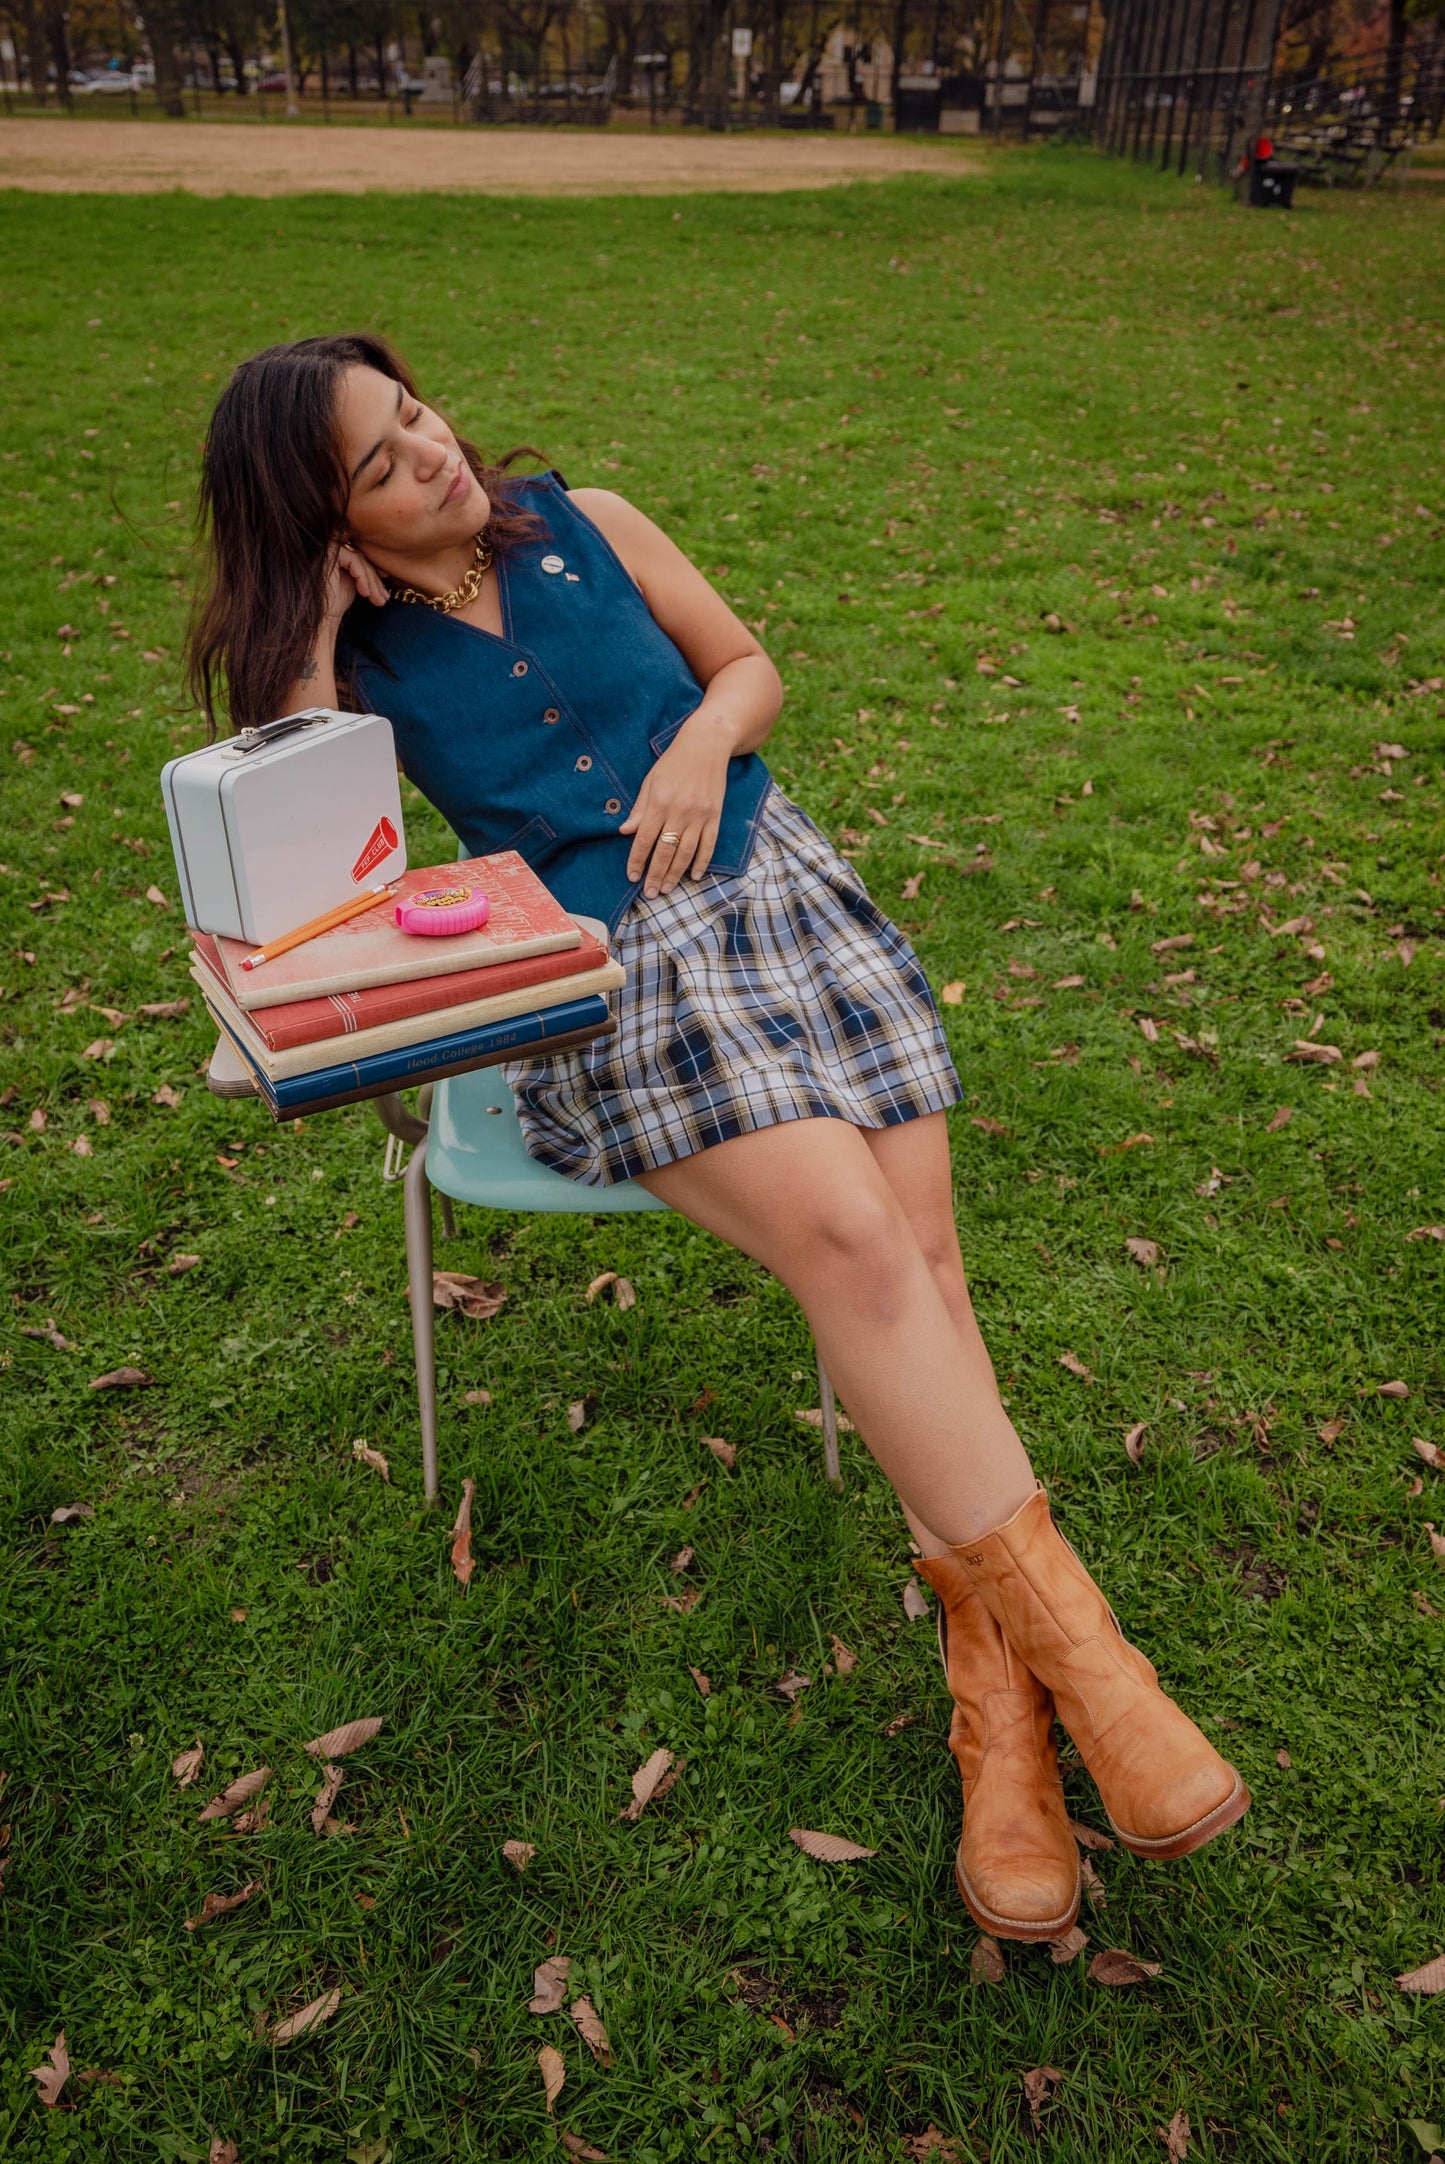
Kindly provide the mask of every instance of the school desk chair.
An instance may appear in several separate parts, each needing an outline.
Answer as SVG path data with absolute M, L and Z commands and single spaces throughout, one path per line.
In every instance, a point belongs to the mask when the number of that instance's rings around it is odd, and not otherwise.
M 414 1112 L 394 1092 L 370 1100 L 389 1134 L 382 1177 L 402 1181 L 407 1266 L 426 1501 L 433 1504 L 438 1496 L 436 1379 L 434 1333 L 432 1188 L 441 1195 L 445 1234 L 455 1236 L 454 1202 L 501 1210 L 592 1215 L 666 1211 L 668 1206 L 634 1180 L 597 1188 L 572 1181 L 527 1155 L 513 1094 L 497 1065 L 469 1072 L 421 1089 Z M 254 1095 L 250 1077 L 227 1039 L 222 1035 L 208 1073 L 208 1085 L 218 1097 Z M 836 1486 L 840 1478 L 835 1400 L 831 1383 L 815 1345 L 827 1482 Z

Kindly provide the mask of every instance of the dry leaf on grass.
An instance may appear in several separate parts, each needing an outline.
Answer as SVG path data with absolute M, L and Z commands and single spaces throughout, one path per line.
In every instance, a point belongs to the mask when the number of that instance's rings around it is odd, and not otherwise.
M 930 1612 L 928 1601 L 916 1576 L 911 1574 L 903 1590 L 902 1603 L 905 1615 L 910 1621 L 925 1620 Z
M 966 983 L 960 980 L 954 980 L 947 983 L 942 987 L 940 996 L 942 1004 L 957 1005 L 962 1003 L 966 990 Z
M 240 2164 L 239 2149 L 233 2140 L 224 2140 L 218 2135 L 213 2135 L 210 2148 L 208 2164 Z
M 454 1575 L 463 1588 L 468 1584 L 474 1567 L 470 1551 L 471 1531 L 471 1507 L 475 1489 L 475 1483 L 469 1478 L 463 1480 L 461 1499 L 456 1520 L 451 1531 L 450 1561 Z
M 1069 1821 L 1070 1828 L 1076 1840 L 1081 1847 L 1088 1851 L 1105 1852 L 1112 1851 L 1116 1845 L 1115 1841 L 1107 1835 L 1071 1817 Z
M 1284 1055 L 1286 1063 L 1333 1064 L 1342 1062 L 1344 1054 L 1339 1047 L 1319 1043 L 1309 1039 L 1299 1039 L 1294 1042 L 1293 1050 Z
M 559 2129 L 559 2139 L 569 2155 L 579 2160 L 579 2164 L 606 2164 L 607 2153 L 586 2142 L 583 2137 L 564 2129 Z
M 51 1524 L 64 1525 L 94 1518 L 96 1514 L 95 1507 L 87 1502 L 58 1507 L 52 1511 L 50 1518 Z
M 263 1797 L 256 1806 L 240 1813 L 232 1820 L 232 1832 L 237 1835 L 247 1835 L 259 1833 L 264 1829 L 269 1819 L 270 1799 Z
M 358 1438 L 353 1441 L 352 1447 L 353 1457 L 380 1474 L 384 1482 L 390 1484 L 390 1472 L 389 1463 L 384 1454 L 372 1447 L 368 1446 L 363 1438 Z
M 485 1320 L 495 1316 L 507 1298 L 506 1287 L 498 1281 L 488 1281 L 459 1272 L 433 1271 L 433 1301 L 436 1308 L 443 1310 L 455 1310 L 472 1319 Z
M 872 1858 L 878 1851 L 863 1846 L 838 1835 L 806 1829 L 789 1828 L 789 1837 L 804 1853 L 816 1860 L 826 1862 L 847 1862 Z
M 70 2063 L 67 2052 L 65 2034 L 62 2029 L 47 2053 L 49 2064 L 29 2071 L 37 2083 L 39 2101 L 47 2108 L 59 2108 L 61 2093 L 70 2074 Z
M 1414 1449 L 1426 1464 L 1437 1470 L 1445 1470 L 1445 1455 L 1436 1444 L 1419 1437 L 1413 1437 L 1412 1441 Z
M 735 1464 L 736 1446 L 719 1437 L 703 1437 L 702 1443 L 726 1469 L 732 1470 Z
M 204 1897 L 201 1912 L 196 1916 L 185 1920 L 185 1929 L 193 1932 L 221 1915 L 228 1913 L 250 1900 L 261 1889 L 263 1881 L 258 1878 L 249 1882 L 233 1894 L 225 1895 L 208 1892 Z
M 833 1654 L 833 1664 L 838 1675 L 846 1675 L 852 1673 L 858 1665 L 858 1656 L 834 1633 L 829 1633 L 830 1643 Z
M 1147 1422 L 1141 1421 L 1134 1424 L 1126 1433 L 1123 1440 L 1123 1447 L 1132 1463 L 1139 1464 L 1142 1456 L 1143 1440 L 1148 1426 Z
M 152 1094 L 151 1103 L 169 1109 L 176 1109 L 181 1101 L 180 1093 L 168 1084 L 163 1084 Z
M 565 2064 L 560 2052 L 552 2045 L 543 2045 L 536 2056 L 543 2080 L 547 2112 L 551 2114 L 555 2100 L 562 2090 L 566 2076 Z
M 811 1685 L 813 1680 L 811 1676 L 791 1669 L 778 1682 L 775 1687 L 779 1693 L 794 1702 L 800 1693 Z
M 1186 2164 L 1190 2149 L 1191 2131 L 1189 2113 L 1182 2108 L 1175 2112 L 1167 2128 L 1161 2126 L 1157 2130 L 1161 2139 L 1165 2142 L 1168 2164 Z
M 98 1390 L 152 1386 L 154 1379 L 150 1375 L 136 1367 L 123 1366 L 93 1379 L 88 1386 L 92 1390 Z
M 1293 1762 L 1290 1754 L 1287 1748 L 1281 1747 L 1276 1754 L 1276 1762 L 1281 1768 L 1288 1770 L 1292 1768 Z
M 1049 1943 L 1051 1961 L 1057 1965 L 1063 1965 L 1073 1960 L 1081 1953 L 1088 1942 L 1087 1936 L 1078 1925 L 1074 1924 L 1070 1929 Z
M 1286 1105 L 1281 1105 L 1276 1111 L 1267 1124 L 1264 1131 L 1268 1133 L 1278 1132 L 1288 1125 L 1294 1116 L 1293 1107 Z
M 340 2005 L 343 1995 L 342 1987 L 338 1986 L 315 1999 L 295 2013 L 276 2023 L 269 2032 L 269 2040 L 275 2047 L 288 2044 L 328 2021 Z
M 1398 1400 L 1407 1399 L 1411 1394 L 1408 1386 L 1403 1380 L 1392 1380 L 1377 1386 L 1376 1395 L 1381 1397 Z
M 569 1403 L 567 1410 L 567 1426 L 573 1434 L 580 1432 L 585 1425 L 588 1417 L 589 1401 L 585 1399 Z
M 602 1292 L 611 1289 L 613 1301 L 616 1307 L 624 1311 L 636 1306 L 636 1292 L 630 1280 L 614 1271 L 601 1272 L 586 1288 L 585 1298 L 588 1304 L 592 1304 Z
M 589 1997 L 583 1996 L 574 2000 L 570 2008 L 570 2016 L 593 2055 L 605 2068 L 612 2065 L 612 2050 L 606 2030 L 595 2010 Z
M 1148 1268 L 1157 1264 L 1160 1259 L 1160 1249 L 1157 1242 L 1147 1238 L 1130 1236 L 1126 1238 L 1125 1245 L 1129 1254 L 1141 1267 Z
M 970 1956 L 970 1976 L 975 1983 L 993 1984 L 1003 1981 L 1006 1973 L 1005 1960 L 998 1942 L 987 1933 L 980 1935 Z
M 516 1839 L 510 1839 L 502 1845 L 501 1854 L 519 1873 L 523 1872 L 535 1855 L 536 1851 L 534 1844 Z
M 1158 1976 L 1161 1972 L 1162 1964 L 1142 1961 L 1123 1949 L 1107 1949 L 1098 1953 L 1091 1962 L 1087 1973 L 1090 1980 L 1107 1986 L 1118 1987 L 1136 1984 Z
M 679 1595 L 660 1596 L 660 1604 L 671 1612 L 686 1615 L 703 1599 L 703 1591 L 701 1587 L 693 1586 Z
M 307 1743 L 304 1747 L 308 1755 L 318 1759 L 331 1760 L 345 1757 L 372 1741 L 384 1726 L 383 1717 L 369 1717 L 346 1723 Z
M 173 1777 L 182 1788 L 192 1785 L 199 1775 L 205 1756 L 203 1742 L 197 1737 L 194 1747 L 179 1754 L 173 1761 L 170 1769 Z
M 314 1833 L 320 1838 L 327 1830 L 331 1811 L 345 1777 L 345 1768 L 339 1764 L 328 1763 L 324 1766 L 322 1786 L 318 1791 L 311 1810 L 311 1821 Z
M 534 1995 L 529 2002 L 528 2011 L 535 2015 L 545 2015 L 561 2011 L 565 2002 L 566 1988 L 571 1966 L 571 1957 L 559 1955 L 550 1957 L 534 1969 Z
M 199 1824 L 231 1816 L 258 1794 L 270 1777 L 271 1768 L 264 1766 L 237 1778 L 205 1806 L 199 1815 Z
M 1104 1881 L 1086 1854 L 1081 1860 L 1080 1868 L 1086 1894 L 1091 1906 L 1101 1908 L 1107 1905 L 1107 1894 Z
M 689 1672 L 701 1696 L 705 1698 L 710 1695 L 712 1687 L 710 1677 L 699 1668 L 689 1665 Z
M 1022 2084 L 1032 2121 L 1037 2124 L 1045 2107 L 1050 2100 L 1053 2091 L 1065 2078 L 1062 2072 L 1050 2065 L 1026 2071 L 1022 2077 Z
M 1445 1954 L 1441 1954 L 1424 1966 L 1396 1977 L 1397 1987 L 1403 1991 L 1425 1994 L 1437 1994 L 1445 1991 Z
M 672 1558 L 669 1566 L 672 1573 L 679 1574 L 687 1570 L 695 1558 L 695 1550 L 691 1545 L 687 1545 L 678 1551 Z
M 973 1117 L 970 1125 L 991 1137 L 1000 1138 L 1009 1136 L 1010 1130 L 1005 1123 L 992 1116 L 979 1115 Z
M 1445 1535 L 1439 1534 L 1432 1521 L 1426 1521 L 1426 1530 L 1429 1538 L 1432 1551 L 1436 1559 L 1440 1564 L 1445 1565 Z
M 175 1276 L 184 1274 L 201 1265 L 202 1258 L 199 1254 L 177 1253 L 172 1256 L 167 1264 L 167 1274 Z
M 1059 1364 L 1072 1374 L 1087 1382 L 1093 1380 L 1091 1372 L 1082 1360 L 1072 1351 L 1066 1351 L 1058 1356 Z
M 1158 1042 L 1159 1032 L 1157 1023 L 1150 1016 L 1142 1016 L 1137 1018 L 1138 1026 L 1146 1041 L 1152 1044 Z
M 464 1392 L 464 1402 L 470 1405 L 488 1407 L 492 1402 L 492 1394 L 486 1388 L 475 1388 Z
M 1321 1425 L 1316 1432 L 1319 1439 L 1326 1444 L 1332 1444 L 1344 1431 L 1347 1422 L 1341 1417 L 1337 1417 Z
M 819 1430 L 823 1429 L 824 1417 L 821 1407 L 795 1410 L 795 1418 Z M 854 1422 L 839 1408 L 835 1414 L 836 1429 L 840 1433 L 854 1432 Z
M 1406 1240 L 1412 1242 L 1428 1239 L 1445 1243 L 1445 1225 L 1428 1225 L 1412 1229 L 1406 1235 Z
M 632 1802 L 619 1813 L 619 1819 L 635 1823 L 648 1803 L 666 1793 L 674 1784 L 686 1760 L 679 1761 L 674 1771 L 674 1754 L 667 1747 L 658 1747 L 631 1777 Z

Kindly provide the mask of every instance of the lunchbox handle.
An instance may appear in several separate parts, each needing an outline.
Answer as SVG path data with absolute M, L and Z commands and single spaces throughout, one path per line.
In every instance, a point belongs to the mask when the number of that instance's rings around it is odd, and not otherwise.
M 309 709 L 254 727 L 248 727 L 237 731 L 233 740 L 235 746 L 243 755 L 267 747 L 282 737 L 313 724 L 325 722 L 333 718 L 332 709 Z

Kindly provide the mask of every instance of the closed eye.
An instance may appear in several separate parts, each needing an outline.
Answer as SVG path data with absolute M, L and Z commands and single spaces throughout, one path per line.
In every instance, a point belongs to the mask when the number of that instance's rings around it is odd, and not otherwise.
M 384 486 L 394 470 L 394 462 L 387 466 L 386 470 L 378 477 L 373 485 L 377 487 Z M 414 413 L 410 416 L 404 418 L 403 425 L 408 428 L 413 427 L 420 418 L 423 409 L 418 405 Z

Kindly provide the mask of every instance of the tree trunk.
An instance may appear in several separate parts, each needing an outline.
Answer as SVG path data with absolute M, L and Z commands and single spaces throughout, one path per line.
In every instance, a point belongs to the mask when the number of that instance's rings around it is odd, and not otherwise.
M 1404 51 L 1408 28 L 1406 9 L 1408 0 L 1389 0 L 1389 25 L 1382 99 L 1382 117 L 1387 127 L 1395 125 L 1400 118 Z
M 180 74 L 171 24 L 160 6 L 150 5 L 143 18 L 143 25 L 150 45 L 155 74 L 155 93 L 159 104 L 168 117 L 179 118 L 185 117 Z
M 890 95 L 894 129 L 896 133 L 900 80 L 904 65 L 904 49 L 908 32 L 909 0 L 894 0 L 892 28 L 891 32 L 892 54 L 890 81 Z
M 69 107 L 73 101 L 69 78 L 71 65 L 71 52 L 65 10 L 58 0 L 54 0 L 47 14 L 46 26 L 52 59 L 56 70 L 57 96 L 62 106 Z
M 43 24 L 36 0 L 27 0 L 26 37 L 31 90 L 38 104 L 45 105 L 48 89 L 48 55 L 46 49 Z
M 230 60 L 235 77 L 235 91 L 238 96 L 247 95 L 246 55 L 244 45 L 238 36 L 228 36 L 224 42 L 224 49 Z

